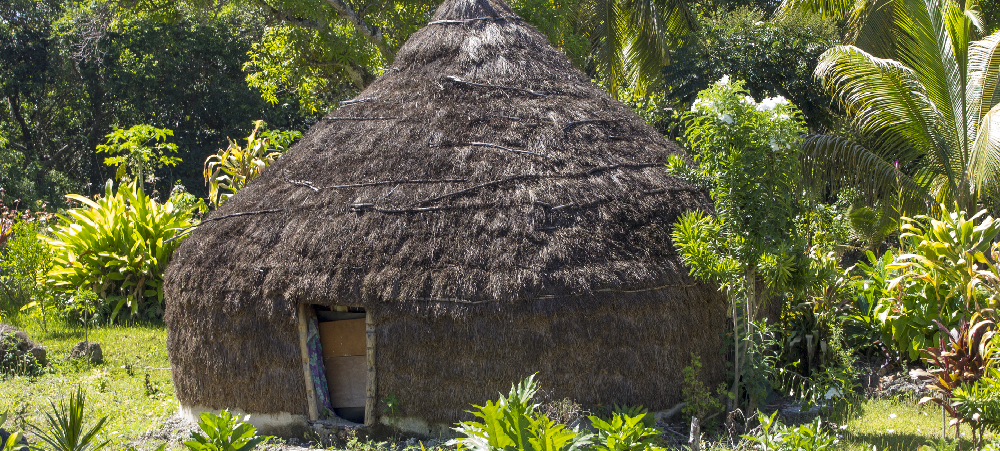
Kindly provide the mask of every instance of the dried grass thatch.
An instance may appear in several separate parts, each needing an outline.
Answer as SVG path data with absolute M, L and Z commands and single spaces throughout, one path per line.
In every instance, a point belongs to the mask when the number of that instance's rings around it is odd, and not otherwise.
M 372 314 L 379 342 L 376 363 L 379 398 L 393 392 L 401 401 L 402 414 L 437 421 L 456 421 L 470 402 L 480 403 L 536 370 L 545 389 L 580 401 L 642 404 L 657 410 L 678 401 L 680 374 L 692 351 L 701 353 L 708 375 L 723 372 L 718 352 L 725 315 L 723 301 L 714 288 L 692 282 L 670 244 L 670 226 L 684 210 L 710 208 L 710 199 L 695 187 L 666 175 L 662 164 L 679 149 L 593 83 L 500 0 L 446 0 L 427 27 L 414 34 L 382 76 L 357 97 L 311 128 L 304 138 L 251 185 L 229 200 L 180 246 L 166 275 L 167 321 L 176 392 L 182 404 L 260 412 L 305 413 L 306 405 L 296 331 L 296 303 L 363 306 Z

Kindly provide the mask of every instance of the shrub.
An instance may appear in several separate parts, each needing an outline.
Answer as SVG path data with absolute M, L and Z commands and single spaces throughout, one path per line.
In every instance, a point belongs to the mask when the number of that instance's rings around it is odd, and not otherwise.
M 689 212 L 679 217 L 672 233 L 673 242 L 685 264 L 696 279 L 717 283 L 728 298 L 734 334 L 732 400 L 738 405 L 742 403 L 740 380 L 755 362 L 749 361 L 753 356 L 746 353 L 748 337 L 766 299 L 790 287 L 803 262 L 801 240 L 796 235 L 796 217 L 800 210 L 799 138 L 805 131 L 798 110 L 782 97 L 767 98 L 758 102 L 744 89 L 742 81 L 732 81 L 726 76 L 698 94 L 690 113 L 684 116 L 686 126 L 685 139 L 697 168 L 676 154 L 669 157 L 667 169 L 669 173 L 709 189 L 717 215 L 707 215 L 703 212 Z M 759 293 L 758 282 L 764 282 L 766 290 Z
M 646 426 L 643 421 L 648 414 L 643 413 L 633 416 L 621 413 L 614 413 L 610 420 L 606 421 L 594 416 L 588 417 L 597 432 L 597 440 L 592 448 L 598 451 L 644 451 L 656 446 L 652 442 L 659 434 L 658 430 Z
M 206 184 L 209 188 L 208 203 L 216 208 L 222 203 L 257 177 L 286 150 L 293 141 L 301 136 L 301 132 L 291 131 L 266 131 L 266 124 L 261 120 L 257 120 L 245 147 L 240 147 L 237 142 L 230 140 L 229 147 L 206 159 L 203 172 Z
M 460 422 L 454 430 L 466 436 L 448 442 L 448 446 L 455 445 L 474 451 L 543 451 L 573 451 L 589 445 L 592 435 L 569 430 L 565 425 L 555 423 L 545 415 L 536 412 L 537 404 L 532 404 L 532 399 L 537 391 L 537 384 L 532 375 L 513 387 L 507 397 L 502 397 L 495 402 L 487 401 L 485 406 L 472 406 L 477 410 L 469 412 L 483 421 Z
M 663 68 L 663 90 L 669 100 L 678 105 L 690 105 L 700 91 L 708 87 L 711 82 L 727 74 L 746 81 L 746 88 L 752 96 L 758 99 L 782 94 L 802 110 L 806 121 L 813 130 L 833 128 L 837 120 L 830 107 L 830 98 L 812 76 L 820 55 L 840 40 L 835 25 L 812 15 L 790 15 L 783 20 L 766 20 L 762 11 L 744 7 L 738 7 L 704 19 L 700 29 L 686 38 L 684 44 L 672 51 L 671 64 Z
M 930 369 L 926 371 L 916 370 L 917 376 L 928 383 L 927 388 L 936 393 L 938 397 L 923 397 L 919 403 L 933 402 L 941 406 L 952 418 L 951 424 L 957 426 L 961 423 L 968 423 L 975 432 L 979 432 L 977 439 L 981 441 L 983 428 L 1000 433 L 1000 404 L 997 399 L 1000 394 L 995 369 L 991 368 L 997 350 L 993 341 L 995 323 L 982 318 L 977 312 L 970 321 L 962 320 L 956 329 L 947 330 L 941 323 L 935 322 L 942 332 L 940 347 L 924 349 L 925 359 Z M 989 380 L 991 375 L 994 379 L 980 382 L 985 376 Z
M 251 451 L 267 438 L 256 436 L 256 428 L 248 422 L 249 416 L 235 419 L 229 411 L 223 409 L 218 416 L 210 412 L 205 412 L 200 415 L 199 427 L 203 433 L 192 431 L 190 440 L 184 442 L 185 446 L 194 451 Z
M 45 308 L 48 304 L 49 292 L 44 283 L 44 276 L 52 265 L 52 251 L 42 234 L 42 226 L 39 222 L 23 219 L 13 223 L 10 231 L 11 235 L 2 250 L 2 259 L 0 259 L 0 310 L 6 315 L 11 316 L 33 303 L 42 308 L 43 318 L 45 317 Z
M 896 258 L 890 249 L 878 257 L 870 250 L 865 253 L 868 262 L 860 261 L 846 271 L 850 278 L 850 283 L 853 293 L 853 304 L 842 316 L 846 343 L 859 352 L 864 352 L 870 357 L 877 352 L 890 356 L 896 354 L 891 335 L 884 336 L 880 321 L 876 313 L 876 307 L 882 299 L 888 296 L 888 284 L 897 275 L 895 270 L 888 268 Z
M 106 136 L 107 142 L 96 147 L 96 153 L 107 153 L 114 156 L 105 158 L 104 164 L 117 167 L 115 179 L 137 183 L 140 187 L 147 183 L 155 182 L 154 174 L 157 169 L 164 167 L 175 166 L 182 160 L 166 153 L 177 153 L 177 145 L 165 142 L 168 136 L 173 136 L 173 131 L 168 129 L 159 129 L 147 124 L 139 124 L 126 130 L 118 128 Z
M 711 392 L 705 385 L 701 378 L 702 364 L 698 355 L 692 352 L 690 365 L 683 368 L 683 382 L 682 395 L 685 405 L 682 411 L 686 417 L 697 417 L 704 425 L 708 415 L 718 413 L 723 407 L 721 403 Z M 725 392 L 724 383 L 719 391 Z
M 951 392 L 950 407 L 955 417 L 952 421 L 952 425 L 961 422 L 968 423 L 972 428 L 977 440 L 982 441 L 984 432 L 988 431 L 995 435 L 1000 434 L 1000 371 L 994 368 L 990 368 L 982 379 L 974 383 L 957 387 Z
M 888 268 L 900 271 L 901 275 L 890 281 L 886 290 L 888 295 L 879 300 L 876 311 L 884 333 L 892 337 L 899 350 L 915 361 L 920 355 L 920 351 L 940 341 L 942 330 L 952 330 L 961 320 L 990 305 L 987 300 L 996 293 L 978 286 L 984 281 L 977 264 L 988 264 L 985 253 L 990 251 L 991 242 L 1000 232 L 1000 221 L 993 219 L 983 210 L 968 219 L 963 211 L 951 212 L 942 204 L 940 221 L 923 215 L 913 219 L 905 218 L 901 240 L 913 246 L 911 253 L 900 254 Z M 936 322 L 943 324 L 943 329 L 939 328 Z
M 822 421 L 818 416 L 814 422 L 795 426 L 782 425 L 776 419 L 777 411 L 769 417 L 762 413 L 758 412 L 758 419 L 760 426 L 756 434 L 742 436 L 751 442 L 751 449 L 765 451 L 812 451 L 833 450 L 838 441 L 821 427 Z
M 85 432 L 85 396 L 82 388 L 78 387 L 74 394 L 69 397 L 68 402 L 61 402 L 57 405 L 50 402 L 51 412 L 45 414 L 46 418 L 47 428 L 43 429 L 33 425 L 29 425 L 39 439 L 45 442 L 54 451 L 98 451 L 107 446 L 110 440 L 99 442 L 96 435 L 103 429 L 108 417 L 103 417 L 89 430 Z
M 33 354 L 26 349 L 28 347 L 21 338 L 16 335 L 16 330 L 10 330 L 4 331 L 0 330 L 0 376 L 6 376 L 8 375 L 32 377 L 41 375 L 44 370 L 43 366 Z
M 853 388 L 855 376 L 853 367 L 855 358 L 844 343 L 843 313 L 850 308 L 844 304 L 843 298 L 848 290 L 844 273 L 840 270 L 833 252 L 823 252 L 818 246 L 814 246 L 808 260 L 808 266 L 801 271 L 790 302 L 785 304 L 780 321 L 774 329 L 778 339 L 776 364 L 780 369 L 775 376 L 775 385 L 807 405 L 820 404 L 832 399 L 840 399 Z
M 60 217 L 60 224 L 54 227 L 49 243 L 53 247 L 55 267 L 49 272 L 50 283 L 69 292 L 85 287 L 97 293 L 111 311 L 109 319 L 113 319 L 123 307 L 128 306 L 133 315 L 143 312 L 148 318 L 162 316 L 163 306 L 162 277 L 174 250 L 180 243 L 180 233 L 191 226 L 192 210 L 175 208 L 169 200 L 162 204 L 146 196 L 140 186 L 134 183 L 119 185 L 117 193 L 113 192 L 113 182 L 109 180 L 106 185 L 105 195 L 96 201 L 75 194 L 68 197 L 86 204 L 83 208 L 72 209 Z

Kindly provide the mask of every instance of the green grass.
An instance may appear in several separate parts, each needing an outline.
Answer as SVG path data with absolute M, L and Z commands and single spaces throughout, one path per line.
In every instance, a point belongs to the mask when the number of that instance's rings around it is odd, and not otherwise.
M 43 331 L 40 321 L 26 320 L 16 325 L 26 331 L 31 339 L 45 346 L 52 367 L 38 378 L 8 377 L 0 381 L 0 412 L 9 412 L 8 424 L 20 428 L 25 423 L 44 427 L 44 413 L 50 411 L 50 401 L 57 403 L 72 393 L 76 386 L 82 386 L 86 392 L 86 415 L 88 426 L 102 416 L 109 416 L 102 436 L 113 440 L 113 448 L 119 448 L 142 433 L 163 423 L 165 419 L 174 414 L 177 408 L 166 349 L 167 328 L 162 325 L 140 325 L 101 327 L 90 329 L 89 340 L 101 344 L 105 362 L 97 365 L 67 359 L 72 346 L 83 339 L 83 330 L 58 321 L 49 321 L 47 332 Z
M 831 418 L 836 423 L 846 425 L 846 429 L 839 431 L 844 450 L 872 451 L 874 445 L 879 450 L 913 451 L 931 440 L 941 439 L 941 408 L 934 404 L 918 405 L 915 399 L 904 399 L 890 399 L 868 400 L 835 413 Z M 960 431 L 966 435 L 962 442 L 961 449 L 971 449 L 971 430 L 964 426 Z M 950 439 L 954 439 L 955 427 L 948 427 L 947 432 Z

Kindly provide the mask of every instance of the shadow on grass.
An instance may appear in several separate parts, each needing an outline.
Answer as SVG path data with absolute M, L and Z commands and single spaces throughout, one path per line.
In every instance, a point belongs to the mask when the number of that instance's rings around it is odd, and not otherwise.
M 84 336 L 84 330 L 82 329 L 79 330 L 67 329 L 54 330 L 53 328 L 49 328 L 49 331 L 45 335 L 50 339 L 60 340 L 77 339 L 82 340 Z

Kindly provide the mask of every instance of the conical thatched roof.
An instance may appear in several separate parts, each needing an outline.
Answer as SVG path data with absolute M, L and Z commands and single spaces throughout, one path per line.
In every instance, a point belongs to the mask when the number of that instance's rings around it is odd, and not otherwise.
M 607 363 L 637 374 L 612 373 L 564 383 L 566 396 L 603 396 L 599 390 L 624 390 L 621 401 L 659 404 L 680 397 L 675 383 L 656 378 L 665 371 L 678 373 L 692 350 L 703 348 L 702 357 L 717 356 L 719 324 L 724 320 L 722 303 L 714 289 L 692 282 L 668 239 L 673 221 L 685 210 L 711 208 L 707 194 L 664 172 L 664 162 L 681 150 L 587 78 L 539 32 L 519 18 L 500 0 L 445 0 L 430 23 L 412 36 L 383 75 L 361 94 L 312 127 L 300 141 L 260 177 L 214 212 L 179 248 L 166 275 L 167 314 L 175 384 L 180 402 L 216 407 L 236 406 L 252 412 L 303 412 L 304 383 L 290 377 L 301 368 L 296 345 L 272 337 L 295 337 L 295 303 L 359 305 L 377 313 L 377 326 L 395 314 L 409 323 L 380 329 L 380 343 L 427 339 L 425 359 L 435 345 L 442 359 L 496 353 L 498 344 L 510 345 L 509 358 L 534 359 L 528 337 L 542 347 L 544 340 L 594 339 L 598 332 L 552 331 L 537 335 L 506 331 L 497 342 L 482 341 L 483 326 L 497 328 L 496 322 L 472 320 L 448 326 L 449 343 L 465 343 L 471 348 L 457 352 L 420 325 L 419 315 L 468 319 L 491 312 L 513 326 L 535 324 L 504 311 L 505 304 L 539 314 L 569 307 L 577 324 L 599 305 L 603 316 L 632 307 L 642 318 L 623 320 L 620 330 L 651 331 L 658 347 L 647 350 L 655 368 L 641 367 L 638 353 L 620 342 Z M 379 351 L 379 389 L 432 392 L 447 382 L 452 401 L 409 398 L 432 417 L 449 421 L 462 411 L 454 402 L 478 401 L 525 375 L 497 355 L 488 359 L 496 368 L 480 365 L 475 378 L 456 369 L 450 382 L 431 366 L 423 380 L 397 366 L 416 358 L 403 349 Z M 570 370 L 535 368 L 545 376 Z M 706 363 L 706 371 L 722 370 L 719 362 Z M 580 353 L 581 368 L 593 364 Z M 631 379 L 643 381 L 627 390 Z
M 669 224 L 685 209 L 704 208 L 710 203 L 696 188 L 663 173 L 668 155 L 682 151 L 594 84 L 540 34 L 499 1 L 459 0 L 442 4 L 428 26 L 413 35 L 390 68 L 358 97 L 312 127 L 304 138 L 258 179 L 212 215 L 213 219 L 237 213 L 258 213 L 206 223 L 184 243 L 170 270 L 171 292 L 253 291 L 303 302 L 366 304 L 444 299 L 516 301 L 520 299 L 584 294 L 604 288 L 641 289 L 679 282 L 685 274 L 668 240 Z

